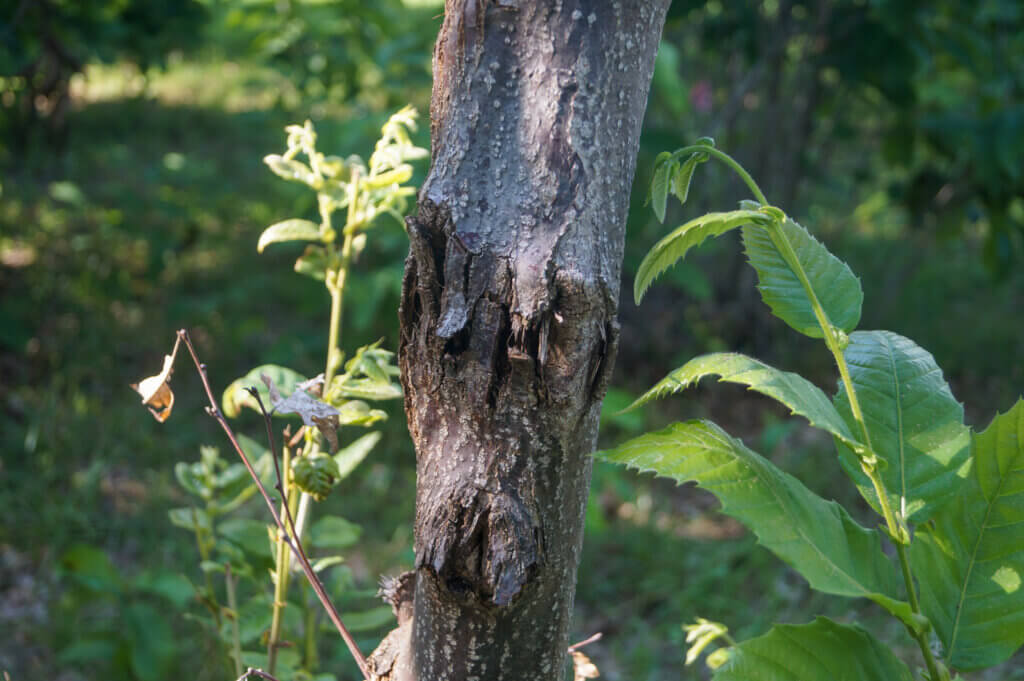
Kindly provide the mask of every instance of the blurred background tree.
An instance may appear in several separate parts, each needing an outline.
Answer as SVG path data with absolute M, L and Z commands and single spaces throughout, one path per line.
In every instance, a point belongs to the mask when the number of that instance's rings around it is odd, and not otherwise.
M 296 253 L 286 247 L 257 259 L 255 241 L 262 228 L 286 214 L 314 216 L 317 207 L 303 192 L 276 181 L 259 160 L 278 148 L 283 125 L 312 117 L 326 153 L 366 153 L 388 112 L 408 102 L 428 110 L 431 48 L 444 11 L 440 0 L 6 0 L 0 20 L 0 457 L 0 631 L 0 667 L 18 678 L 228 678 L 203 662 L 207 645 L 192 621 L 195 550 L 186 537 L 168 531 L 167 510 L 182 501 L 171 471 L 175 460 L 197 460 L 199 444 L 218 444 L 193 376 L 179 372 L 175 423 L 158 431 L 127 386 L 170 347 L 174 330 L 187 325 L 220 388 L 259 362 L 276 362 L 316 372 L 323 354 L 322 285 L 287 271 Z M 923 3 L 871 0 L 764 0 L 752 3 L 675 0 L 661 48 L 641 147 L 636 186 L 646 188 L 655 155 L 709 134 L 755 172 L 770 198 L 810 228 L 862 276 L 866 297 L 864 328 L 892 328 L 933 351 L 976 427 L 1010 405 L 1024 385 L 1024 273 L 1024 92 L 1024 6 L 1012 0 L 945 0 Z M 818 604 L 800 579 L 772 560 L 702 494 L 596 467 L 577 605 L 579 637 L 603 629 L 606 639 L 589 651 L 607 679 L 701 678 L 701 672 L 683 668 L 682 623 L 700 615 L 728 623 L 742 638 L 766 631 L 769 612 L 799 623 L 813 610 L 870 622 L 873 610 L 861 604 Z M 740 349 L 782 366 L 828 377 L 828 356 L 783 334 L 752 293 L 737 242 L 724 236 L 669 272 L 639 310 L 624 296 L 617 378 L 606 402 L 605 443 L 679 416 L 710 416 L 737 434 L 765 431 L 756 444 L 790 469 L 809 471 L 824 495 L 845 495 L 831 443 L 815 439 L 780 412 L 748 409 L 744 391 L 720 387 L 615 417 L 627 400 L 690 356 L 711 349 Z M 365 530 L 339 572 L 349 594 L 370 603 L 377 576 L 410 565 L 413 463 L 400 409 L 393 409 L 384 441 L 330 501 Z M 353 346 L 396 335 L 396 306 L 407 240 L 396 223 L 357 264 L 352 283 Z M 625 265 L 627 283 L 645 252 L 664 232 L 635 190 Z M 745 194 L 723 174 L 711 172 L 701 185 L 720 184 L 668 218 L 676 222 Z M 354 669 L 329 634 L 323 637 L 322 667 L 350 680 Z M 368 652 L 388 626 L 370 623 L 359 635 Z M 1019 659 L 991 678 L 1024 678 Z M 241 420 L 239 428 L 258 435 L 260 422 Z

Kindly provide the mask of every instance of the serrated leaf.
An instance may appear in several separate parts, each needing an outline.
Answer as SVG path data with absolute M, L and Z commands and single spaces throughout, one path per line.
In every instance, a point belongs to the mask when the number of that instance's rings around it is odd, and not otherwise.
M 257 248 L 259 253 L 263 252 L 267 245 L 274 243 L 293 241 L 321 241 L 320 226 L 311 221 L 302 219 L 289 219 L 274 224 L 264 230 L 259 238 Z
M 952 667 L 967 671 L 992 666 L 1007 659 L 1024 644 L 1024 400 L 1019 400 L 1006 414 L 998 415 L 985 431 L 974 435 L 972 445 L 973 468 L 953 501 L 937 513 L 932 524 L 919 528 L 911 547 L 912 564 L 919 582 L 922 609 L 932 622 L 945 650 L 945 659 Z
M 687 421 L 631 440 L 614 449 L 596 453 L 598 458 L 674 479 L 678 482 L 694 481 L 720 499 L 723 512 L 738 519 L 757 535 L 759 542 L 801 573 L 814 589 L 836 595 L 870 598 L 903 619 L 910 619 L 910 606 L 897 600 L 899 579 L 893 565 L 882 552 L 879 532 L 861 527 L 835 502 L 826 501 L 809 490 L 800 482 L 708 421 Z
M 336 453 L 334 457 L 338 467 L 339 479 L 344 479 L 361 463 L 381 438 L 381 433 L 375 431 L 364 435 Z
M 718 375 L 720 381 L 745 385 L 750 389 L 772 398 L 789 408 L 791 413 L 806 418 L 812 426 L 822 429 L 852 445 L 858 444 L 850 429 L 826 395 L 816 386 L 797 374 L 779 370 L 751 357 L 736 353 L 713 353 L 694 358 L 668 375 L 628 407 L 634 408 L 656 398 L 680 391 L 694 385 L 707 376 Z
M 667 199 L 671 177 L 671 173 L 674 164 L 666 160 L 657 163 L 654 173 L 651 186 L 651 193 L 652 207 L 659 221 L 663 223 L 665 217 L 667 205 Z
M 634 284 L 634 299 L 639 304 L 645 292 L 657 277 L 683 257 L 690 249 L 699 245 L 709 237 L 718 236 L 733 229 L 752 222 L 761 222 L 768 219 L 763 213 L 753 210 L 739 210 L 733 211 L 707 214 L 685 223 L 660 240 L 647 254 L 639 267 Z
M 851 334 L 844 354 L 855 390 L 858 395 L 874 452 L 888 464 L 879 470 L 892 508 L 914 523 L 926 522 L 939 507 L 956 493 L 967 473 L 971 432 L 963 423 L 963 407 L 954 397 L 932 355 L 903 336 L 887 331 L 858 332 Z M 877 510 L 881 509 L 873 485 L 861 469 L 859 459 L 849 447 L 839 444 L 840 458 L 844 468 L 857 483 L 862 495 Z M 841 384 L 834 404 L 852 431 L 859 428 L 853 418 L 845 388 Z
M 779 224 L 779 229 L 791 245 L 796 257 L 831 324 L 846 332 L 852 331 L 860 320 L 863 295 L 859 280 L 845 263 L 832 254 L 804 228 L 793 220 L 787 218 Z M 779 252 L 766 229 L 748 226 L 742 229 L 742 238 L 749 261 L 757 272 L 762 299 L 771 309 L 774 315 L 802 334 L 815 338 L 822 338 L 823 334 L 806 293 L 797 275 Z
M 858 626 L 842 625 L 823 617 L 819 617 L 812 622 L 802 625 L 776 625 L 765 635 L 745 641 L 730 649 L 729 660 L 713 674 L 714 681 L 858 681 L 912 681 L 913 677 L 906 665 L 896 657 L 886 645 L 880 642 L 868 631 Z
M 706 154 L 703 155 L 695 153 L 688 157 L 673 175 L 672 186 L 673 193 L 681 204 L 685 205 L 688 198 L 688 194 L 691 183 L 696 167 L 702 160 L 702 156 L 706 159 Z
M 279 365 L 265 364 L 251 370 L 244 376 L 232 382 L 225 390 L 222 397 L 222 408 L 225 415 L 232 418 L 237 417 L 243 407 L 249 408 L 258 412 L 259 408 L 254 398 L 245 390 L 251 387 L 256 388 L 264 405 L 269 411 L 272 406 L 269 391 L 261 379 L 261 375 L 266 374 L 283 393 L 290 394 L 294 391 L 296 385 L 307 379 L 294 370 Z

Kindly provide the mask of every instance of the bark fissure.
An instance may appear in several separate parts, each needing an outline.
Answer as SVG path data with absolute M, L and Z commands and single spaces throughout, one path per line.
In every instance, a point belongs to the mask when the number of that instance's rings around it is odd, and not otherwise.
M 409 219 L 410 250 L 403 285 L 399 357 L 410 431 L 417 449 L 416 558 L 409 618 L 386 641 L 386 651 L 373 657 L 382 678 L 427 680 L 498 679 L 560 680 L 582 537 L 582 525 L 600 405 L 614 361 L 619 329 L 615 321 L 626 213 L 641 122 L 655 52 L 668 0 L 449 0 L 435 53 L 435 86 L 431 109 L 432 167 L 420 195 L 417 217 Z

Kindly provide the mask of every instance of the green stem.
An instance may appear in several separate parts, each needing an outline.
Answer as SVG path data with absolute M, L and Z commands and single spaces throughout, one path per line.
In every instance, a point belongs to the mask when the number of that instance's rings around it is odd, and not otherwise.
M 875 466 L 876 456 L 874 452 L 867 426 L 838 337 L 838 333 L 828 318 L 793 248 L 778 222 L 773 222 L 766 228 L 770 238 L 800 282 L 810 303 L 823 334 L 826 345 L 833 356 L 839 371 L 849 401 L 852 414 L 860 428 L 867 456 L 862 452 L 858 453 L 864 473 L 869 477 L 876 493 L 888 531 L 893 540 L 898 543 L 905 541 L 905 534 L 892 509 L 889 500 Z
M 230 562 L 225 565 L 225 578 L 227 593 L 228 605 L 232 613 L 233 643 L 232 653 L 235 669 L 235 674 L 240 677 L 242 673 L 240 631 L 239 617 L 235 587 L 236 581 L 231 572 Z
M 336 270 L 327 272 L 326 284 L 331 296 L 331 311 L 324 388 L 325 396 L 329 388 L 337 367 L 336 357 L 340 354 L 340 333 L 343 309 L 344 291 L 351 262 L 357 210 L 359 176 L 358 171 L 354 169 L 351 184 L 352 189 L 349 201 L 340 262 Z M 330 219 L 328 214 L 324 219 L 330 224 Z
M 272 621 L 267 645 L 268 653 L 268 673 L 273 674 L 276 666 L 277 651 L 280 639 L 283 611 L 287 604 L 287 595 L 289 576 L 290 554 L 290 548 L 285 539 L 285 531 L 279 528 L 276 545 L 275 580 L 274 598 L 272 606 Z M 290 479 L 290 448 L 285 444 L 282 448 L 282 485 L 285 490 L 289 489 Z M 285 516 L 284 500 L 282 500 L 281 516 Z
M 705 153 L 721 161 L 731 168 L 746 184 L 760 204 L 768 205 L 767 199 L 751 175 L 737 161 L 727 154 L 713 147 L 702 145 L 691 145 L 675 151 L 672 156 L 673 160 L 696 153 Z
M 209 549 L 204 539 L 204 532 L 200 529 L 198 518 L 197 509 L 192 506 L 191 511 L 194 531 L 201 562 L 206 562 L 210 559 Z M 220 608 L 216 598 L 216 593 L 214 589 L 210 572 L 204 570 L 205 584 L 210 608 L 219 629 L 220 623 Z M 207 511 L 208 518 L 210 516 L 209 511 Z
M 823 332 L 825 343 L 835 360 L 850 404 L 851 412 L 861 431 L 865 451 L 857 453 L 861 461 L 862 469 L 871 481 L 890 535 L 896 547 L 912 611 L 920 615 L 920 607 L 913 581 L 911 568 L 906 550 L 910 538 L 901 517 L 893 512 L 889 499 L 876 467 L 877 456 L 874 451 L 869 432 L 838 336 L 838 330 L 832 325 L 790 243 L 776 221 L 767 227 L 771 240 L 799 280 L 811 304 L 817 320 Z M 940 676 L 939 668 L 929 646 L 926 633 L 919 633 L 908 626 L 908 630 L 920 647 L 931 681 L 941 681 L 948 678 L 948 673 Z

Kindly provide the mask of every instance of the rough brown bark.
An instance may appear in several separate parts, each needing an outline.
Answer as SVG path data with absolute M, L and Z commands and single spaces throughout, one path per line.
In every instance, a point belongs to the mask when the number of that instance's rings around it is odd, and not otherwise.
M 618 333 L 615 321 L 628 199 L 655 53 L 669 0 L 449 0 L 435 53 L 432 117 L 433 165 L 420 194 L 417 217 L 409 220 L 410 250 L 402 289 L 400 359 L 406 411 L 417 453 L 416 570 L 387 589 L 405 616 L 370 661 L 381 678 L 423 681 L 513 680 L 550 681 L 564 678 L 568 630 L 599 411 L 615 354 Z

